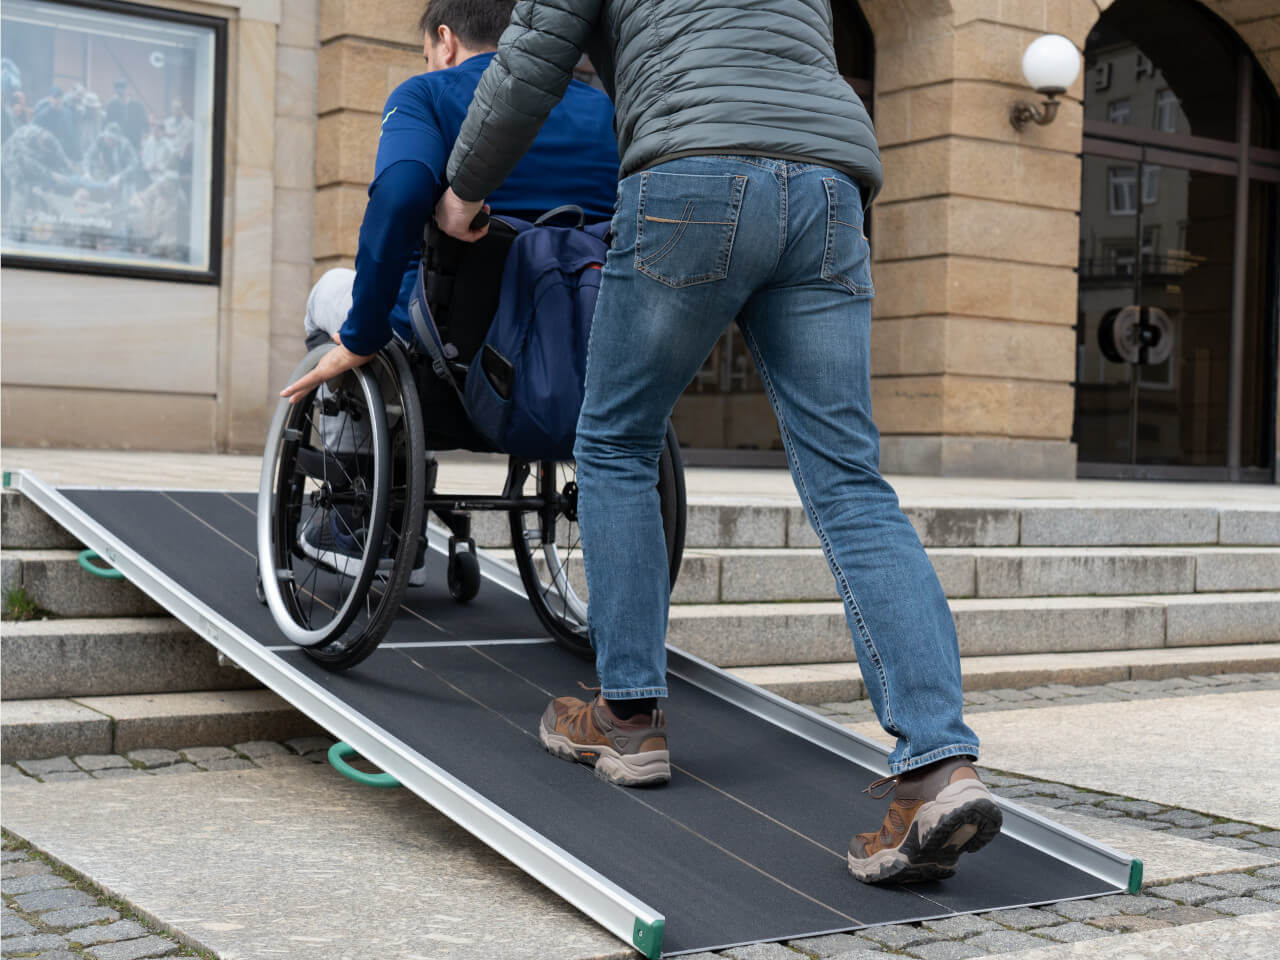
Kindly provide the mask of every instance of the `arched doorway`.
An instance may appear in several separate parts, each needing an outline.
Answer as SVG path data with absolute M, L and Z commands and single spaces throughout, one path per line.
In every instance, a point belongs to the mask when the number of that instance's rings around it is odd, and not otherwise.
M 1275 467 L 1277 290 L 1280 280 L 1276 230 L 1280 219 L 1280 109 L 1274 89 L 1241 40 L 1226 25 L 1193 0 L 1116 0 L 1092 30 L 1086 43 L 1075 424 L 1081 476 L 1267 481 Z
M 730 324 L 676 406 L 672 417 L 689 465 L 786 465 L 778 429 L 761 381 L 737 327 Z M 856 0 L 832 0 L 834 46 L 840 71 L 871 112 L 873 107 L 874 43 L 872 32 Z

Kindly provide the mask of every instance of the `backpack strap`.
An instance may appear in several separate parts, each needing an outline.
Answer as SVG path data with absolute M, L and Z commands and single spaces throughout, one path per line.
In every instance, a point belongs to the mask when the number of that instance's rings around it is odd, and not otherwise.
M 461 401 L 463 393 L 450 367 L 449 361 L 458 354 L 456 348 L 443 342 L 431 312 L 426 290 L 427 263 L 424 257 L 420 262 L 414 292 L 410 299 L 409 310 L 410 319 L 417 337 L 426 349 L 431 359 L 432 371 L 440 378 L 450 385 Z

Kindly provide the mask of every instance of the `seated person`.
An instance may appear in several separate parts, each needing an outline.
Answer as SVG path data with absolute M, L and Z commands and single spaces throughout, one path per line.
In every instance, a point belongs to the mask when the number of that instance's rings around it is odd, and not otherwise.
M 319 280 L 309 299 L 304 328 L 309 348 L 330 337 L 339 345 L 311 372 L 280 393 L 295 402 L 316 386 L 366 361 L 394 337 L 407 346 L 415 340 L 407 309 L 415 285 L 423 231 L 444 189 L 447 161 L 477 85 L 511 16 L 514 0 L 430 0 L 420 21 L 427 71 L 402 83 L 389 97 L 384 108 L 374 175 L 360 232 L 355 270 L 331 270 Z M 493 212 L 531 220 L 558 206 L 575 203 L 591 221 L 611 218 L 617 187 L 618 158 L 610 99 L 602 92 L 575 80 L 541 129 L 532 147 L 488 203 Z M 313 558 L 345 571 L 360 553 L 359 530 L 307 528 L 299 546 Z M 451 425 L 461 447 L 471 435 L 453 393 L 431 377 L 419 385 L 432 434 Z M 326 436 L 354 436 L 332 426 L 324 428 Z M 421 584 L 423 572 L 415 569 L 410 583 Z

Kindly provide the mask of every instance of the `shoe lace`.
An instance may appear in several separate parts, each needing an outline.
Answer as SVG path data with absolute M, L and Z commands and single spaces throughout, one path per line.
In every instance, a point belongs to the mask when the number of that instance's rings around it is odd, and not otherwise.
M 601 686 L 589 686 L 581 681 L 578 681 L 578 686 L 583 690 L 590 693 L 599 693 L 603 690 Z
M 867 794 L 873 799 L 877 800 L 882 799 L 890 794 L 898 786 L 899 778 L 897 775 L 892 775 L 873 781 L 863 792 Z M 875 791 L 882 787 L 886 788 L 877 793 Z

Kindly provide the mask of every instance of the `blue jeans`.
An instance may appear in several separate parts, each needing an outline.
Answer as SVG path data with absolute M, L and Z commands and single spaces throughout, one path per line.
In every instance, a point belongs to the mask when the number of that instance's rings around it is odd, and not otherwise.
M 954 622 L 935 573 L 891 486 L 879 474 L 879 435 L 871 417 L 869 351 L 872 288 L 860 190 L 846 174 L 822 166 L 752 157 L 704 156 L 673 160 L 621 181 L 609 252 L 591 334 L 584 400 L 575 448 L 579 488 L 579 520 L 590 596 L 588 621 L 604 696 L 613 699 L 667 696 L 665 640 L 669 602 L 667 562 L 656 488 L 657 465 L 671 409 L 731 320 L 737 320 L 777 417 L 793 479 L 837 583 L 869 697 L 885 730 L 899 738 L 889 764 L 895 774 L 953 755 L 978 756 L 978 738 L 963 722 L 959 654 Z

